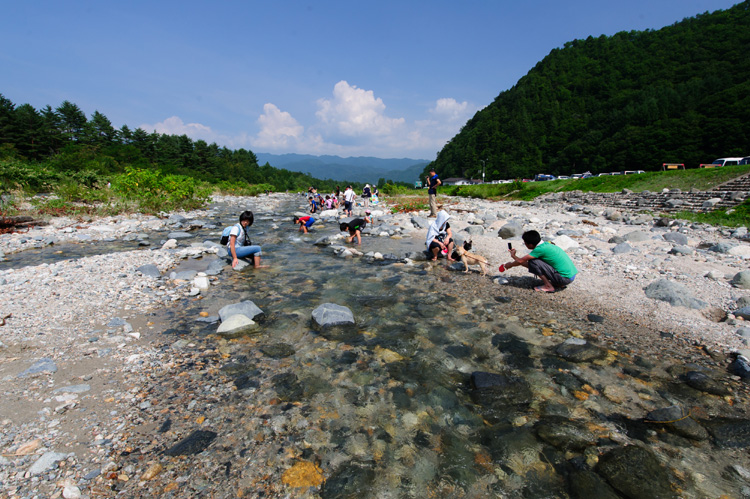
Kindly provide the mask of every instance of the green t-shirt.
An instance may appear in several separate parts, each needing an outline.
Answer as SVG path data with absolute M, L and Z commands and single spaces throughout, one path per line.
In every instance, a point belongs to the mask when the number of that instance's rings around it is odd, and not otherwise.
M 537 245 L 530 253 L 532 257 L 540 259 L 554 268 L 562 276 L 571 279 L 577 274 L 577 270 L 569 256 L 560 248 L 546 241 Z

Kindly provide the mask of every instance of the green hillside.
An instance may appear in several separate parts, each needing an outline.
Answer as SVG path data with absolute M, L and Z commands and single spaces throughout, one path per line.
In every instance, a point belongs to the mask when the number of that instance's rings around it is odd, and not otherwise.
M 626 32 L 569 42 L 562 48 L 553 50 L 510 89 L 501 93 L 490 105 L 478 112 L 440 152 L 433 163 L 441 177 L 481 177 L 482 159 L 486 166 L 487 180 L 528 177 L 536 173 L 565 174 L 588 171 L 593 173 L 613 171 L 658 169 L 665 162 L 685 163 L 690 169 L 719 157 L 750 155 L 750 126 L 747 119 L 750 106 L 750 1 L 744 1 L 727 10 L 703 14 L 655 31 Z

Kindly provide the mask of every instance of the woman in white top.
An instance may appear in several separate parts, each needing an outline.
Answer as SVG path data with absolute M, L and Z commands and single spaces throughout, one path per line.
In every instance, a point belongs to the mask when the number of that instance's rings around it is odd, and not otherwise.
M 227 245 L 228 250 L 232 257 L 232 269 L 239 263 L 239 258 L 253 257 L 254 268 L 259 268 L 266 267 L 260 263 L 262 254 L 260 246 L 252 244 L 246 232 L 247 228 L 253 224 L 254 218 L 252 211 L 244 211 L 239 218 L 239 223 L 232 227 Z

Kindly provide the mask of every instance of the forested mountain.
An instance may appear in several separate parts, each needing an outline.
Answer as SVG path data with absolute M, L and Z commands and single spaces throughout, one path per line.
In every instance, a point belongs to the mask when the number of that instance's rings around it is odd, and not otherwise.
M 479 177 L 485 159 L 487 180 L 526 177 L 536 173 L 567 174 L 589 170 L 593 172 L 659 169 L 664 162 L 677 162 L 693 168 L 723 156 L 744 156 L 750 153 L 750 0 L 746 0 L 729 9 L 700 15 L 659 30 L 621 32 L 614 35 L 567 42 L 563 48 L 553 50 L 510 89 L 502 92 L 490 105 L 478 112 L 440 152 L 433 163 L 441 177 Z
M 364 183 L 376 183 L 381 178 L 395 182 L 406 182 L 412 184 L 419 179 L 423 169 L 430 162 L 426 160 L 402 158 L 394 159 L 387 159 L 371 157 L 351 157 L 343 158 L 338 156 L 326 155 L 318 156 L 299 154 L 286 154 L 278 155 L 266 153 L 256 153 L 259 163 L 268 163 L 275 167 L 294 171 L 307 173 L 315 178 L 326 179 L 331 179 L 339 181 L 347 180 Z

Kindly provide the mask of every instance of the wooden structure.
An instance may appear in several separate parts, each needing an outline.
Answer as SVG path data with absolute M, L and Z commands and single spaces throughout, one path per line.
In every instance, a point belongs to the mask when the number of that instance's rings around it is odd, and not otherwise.
M 662 171 L 670 170 L 685 169 L 685 165 L 682 163 L 663 163 L 662 166 Z

